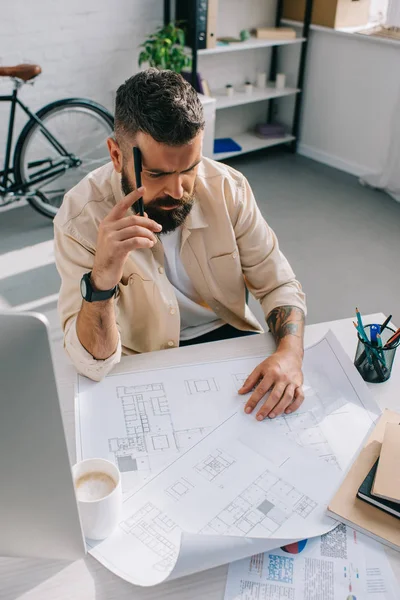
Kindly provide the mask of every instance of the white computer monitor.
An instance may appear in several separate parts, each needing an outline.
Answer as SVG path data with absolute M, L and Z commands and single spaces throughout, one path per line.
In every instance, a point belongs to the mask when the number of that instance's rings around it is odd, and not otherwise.
M 44 316 L 31 313 L 20 313 L 4 310 L 0 314 L 0 556 L 54 558 L 71 560 L 84 556 L 85 544 L 79 518 L 51 353 L 48 323 Z

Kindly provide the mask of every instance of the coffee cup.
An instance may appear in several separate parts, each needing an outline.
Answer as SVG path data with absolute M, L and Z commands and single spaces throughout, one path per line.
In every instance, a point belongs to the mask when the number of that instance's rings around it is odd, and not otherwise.
M 121 476 L 117 467 L 109 461 L 101 458 L 94 458 L 81 461 L 72 467 L 72 473 L 82 528 L 86 538 L 94 540 L 102 540 L 109 536 L 121 519 L 122 505 L 122 495 Z

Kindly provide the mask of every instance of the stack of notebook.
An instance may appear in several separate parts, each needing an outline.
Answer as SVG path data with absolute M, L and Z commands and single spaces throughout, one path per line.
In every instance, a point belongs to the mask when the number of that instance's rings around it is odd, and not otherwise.
M 399 551 L 400 548 L 400 415 L 386 409 L 363 449 L 348 472 L 341 486 L 328 507 L 328 514 L 334 518 L 349 525 L 354 528 Z
M 380 509 L 400 518 L 400 425 L 393 423 L 388 423 L 386 426 L 380 456 L 377 460 L 358 490 L 357 497 Z

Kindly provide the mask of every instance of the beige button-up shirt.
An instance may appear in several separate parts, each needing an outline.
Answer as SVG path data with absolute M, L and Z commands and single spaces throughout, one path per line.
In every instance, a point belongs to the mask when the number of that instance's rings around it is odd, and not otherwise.
M 185 269 L 200 297 L 225 322 L 241 330 L 262 331 L 262 327 L 245 302 L 245 285 L 260 302 L 266 317 L 275 307 L 291 304 L 305 311 L 305 296 L 288 262 L 279 249 L 277 238 L 260 213 L 248 182 L 242 174 L 223 164 L 204 158 L 198 169 L 194 207 L 182 227 L 180 255 Z M 120 177 L 110 163 L 91 173 L 67 194 L 54 222 L 55 232 L 55 259 L 62 281 L 58 306 L 64 332 L 65 348 L 79 372 L 95 380 L 101 380 L 120 359 L 121 353 L 134 354 L 179 346 L 180 334 L 180 318 L 177 300 L 172 286 L 165 275 L 162 239 L 152 248 L 132 251 L 125 264 L 115 304 L 116 321 L 121 336 L 116 352 L 106 360 L 95 360 L 80 344 L 76 331 L 76 319 L 81 306 L 80 280 L 83 274 L 93 269 L 99 223 L 122 197 Z

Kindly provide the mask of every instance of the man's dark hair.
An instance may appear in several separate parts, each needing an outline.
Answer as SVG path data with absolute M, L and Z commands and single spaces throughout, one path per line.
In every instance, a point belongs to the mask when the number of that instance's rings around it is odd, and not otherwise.
M 115 121 L 115 131 L 117 138 L 126 134 L 131 135 L 141 132 L 148 134 L 158 142 L 173 146 L 183 145 L 191 141 L 204 127 L 204 121 L 202 105 L 194 88 L 180 75 L 172 71 L 151 68 L 134 75 L 118 88 L 116 98 Z

